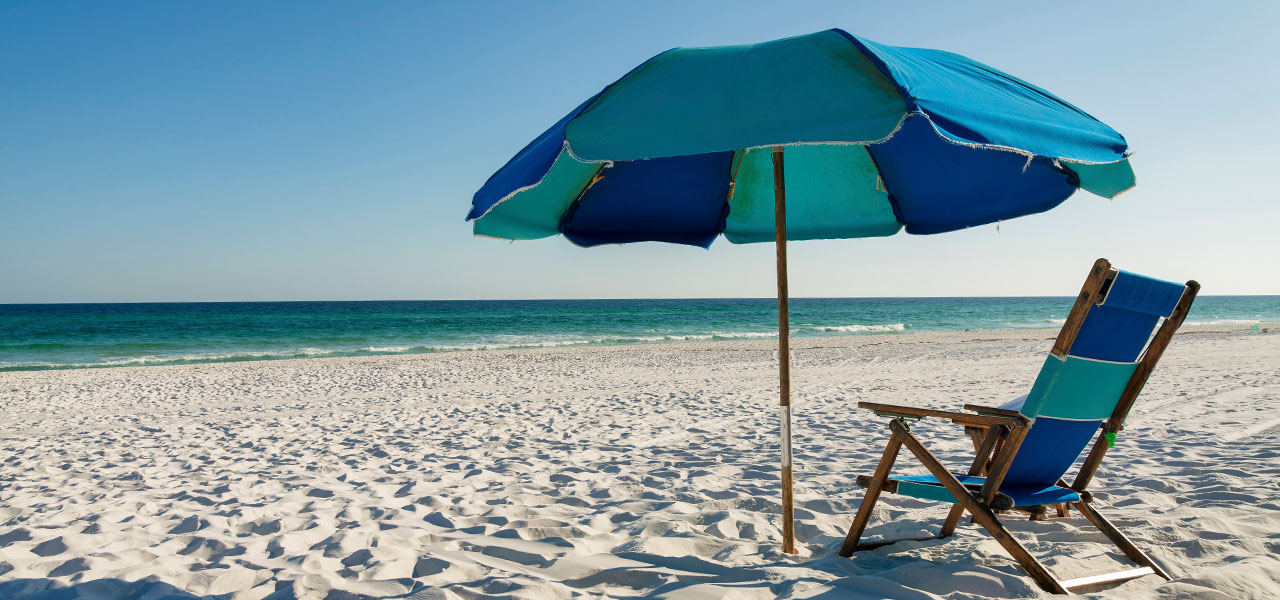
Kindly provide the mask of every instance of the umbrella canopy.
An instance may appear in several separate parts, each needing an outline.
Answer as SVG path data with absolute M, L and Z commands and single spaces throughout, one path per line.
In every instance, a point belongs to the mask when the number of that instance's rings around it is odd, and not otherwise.
M 580 246 L 653 240 L 708 247 L 721 232 L 733 243 L 774 241 L 771 146 L 787 147 L 788 240 L 886 236 L 905 228 L 910 234 L 938 233 L 1049 210 L 1081 188 L 1104 197 L 1113 197 L 1134 184 L 1123 136 L 1085 112 L 1038 87 L 955 53 L 881 45 L 835 29 L 753 45 L 673 49 L 653 57 L 573 110 L 516 155 L 475 194 L 469 216 L 476 234 L 505 239 L 533 239 L 562 234 Z
M 939 233 L 1050 210 L 1080 189 L 1111 198 L 1135 185 L 1123 135 L 1043 89 L 965 57 L 943 51 L 886 46 L 835 29 L 753 45 L 673 49 L 653 57 L 574 109 L 512 158 L 476 192 L 468 218 L 477 235 L 514 240 L 563 235 L 577 245 L 659 241 L 707 247 L 722 233 L 733 243 L 776 242 L 777 258 L 783 552 L 794 552 L 790 418 L 790 368 L 786 241 L 894 235 L 903 228 L 914 234 Z

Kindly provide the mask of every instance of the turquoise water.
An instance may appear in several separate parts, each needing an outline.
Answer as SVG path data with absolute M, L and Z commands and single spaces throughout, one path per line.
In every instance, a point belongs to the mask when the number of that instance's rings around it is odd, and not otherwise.
M 774 299 L 685 299 L 671 300 L 424 301 L 0 305 L 0 371 L 192 363 L 562 346 L 648 343 L 670 341 L 764 338 L 776 337 L 776 308 Z M 890 335 L 910 332 L 1057 327 L 1069 310 L 1074 298 L 916 298 L 792 299 L 792 326 L 794 336 Z M 1280 296 L 1200 297 L 1193 308 L 1188 322 L 1248 324 L 1280 320 Z

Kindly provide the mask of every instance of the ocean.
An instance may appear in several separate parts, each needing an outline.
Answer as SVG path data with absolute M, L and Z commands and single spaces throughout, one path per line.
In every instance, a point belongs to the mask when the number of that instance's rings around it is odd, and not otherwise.
M 427 301 L 55 304 L 0 304 L 0 371 L 154 365 L 339 356 L 354 356 L 566 346 L 609 345 L 701 340 L 705 341 L 776 337 L 776 304 L 774 299 Z M 1074 301 L 1069 297 L 1026 297 L 1022 298 L 795 298 L 791 300 L 792 336 L 894 335 L 913 332 L 1058 327 Z M 1247 325 L 1280 320 L 1280 296 L 1209 296 L 1198 298 L 1187 322 Z

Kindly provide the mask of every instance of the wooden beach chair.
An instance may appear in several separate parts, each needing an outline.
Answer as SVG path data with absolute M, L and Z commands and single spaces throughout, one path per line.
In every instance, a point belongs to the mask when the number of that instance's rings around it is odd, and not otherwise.
M 867 490 L 839 555 L 843 556 L 905 540 L 893 540 L 859 543 L 880 493 L 887 492 L 954 504 L 937 536 L 912 541 L 950 537 L 966 511 L 997 540 L 1042 588 L 1055 594 L 1154 574 L 1171 578 L 1094 508 L 1087 488 L 1151 372 L 1189 309 L 1200 287 L 1196 281 L 1178 284 L 1113 269 L 1106 259 L 1096 261 L 1031 391 L 1021 405 L 999 408 L 965 405 L 966 413 L 862 402 L 858 405 L 890 419 L 891 436 L 873 476 L 858 476 L 857 484 Z M 1072 504 L 1138 567 L 1109 574 L 1059 581 L 1008 532 L 997 516 L 1011 510 L 1030 514 L 1032 520 L 1043 520 L 1051 507 L 1058 516 L 1066 516 Z M 947 419 L 966 428 L 973 440 L 977 456 L 966 473 L 951 473 L 911 431 L 907 421 L 928 417 Z M 903 445 L 929 470 L 929 475 L 891 476 L 890 472 Z M 1070 485 L 1063 478 L 1092 440 L 1092 448 Z

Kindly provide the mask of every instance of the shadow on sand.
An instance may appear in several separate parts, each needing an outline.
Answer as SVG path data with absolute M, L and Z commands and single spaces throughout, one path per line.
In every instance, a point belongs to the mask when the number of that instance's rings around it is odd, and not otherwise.
M 145 579 L 131 582 L 117 579 L 101 579 L 85 581 L 67 585 L 52 579 L 18 579 L 10 581 L 0 582 L 0 598 L 10 598 L 28 600 L 72 600 L 102 598 L 122 598 L 142 600 L 199 600 L 203 598 L 182 590 L 170 584 L 154 580 Z
M 135 581 L 106 578 L 79 582 L 68 585 L 53 579 L 29 578 L 0 582 L 0 599 L 9 600 L 216 600 L 229 600 L 236 592 L 213 595 L 197 595 L 164 582 L 149 578 Z M 407 593 L 385 597 L 389 599 L 428 600 L 445 597 L 438 589 L 420 587 Z M 323 600 L 370 600 L 369 596 L 338 590 L 329 590 Z M 293 600 L 297 598 L 292 585 L 284 585 L 265 597 L 264 600 Z

